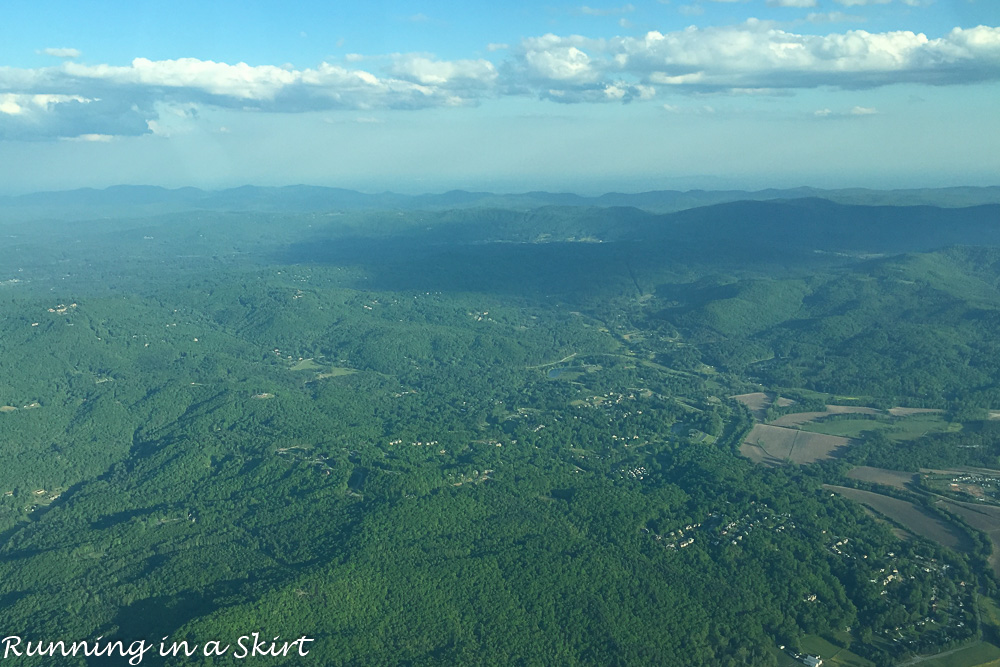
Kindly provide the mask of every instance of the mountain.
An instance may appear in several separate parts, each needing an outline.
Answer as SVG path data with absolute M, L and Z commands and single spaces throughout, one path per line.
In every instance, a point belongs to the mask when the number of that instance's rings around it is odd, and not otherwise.
M 87 188 L 68 191 L 46 192 L 0 197 L 0 210 L 9 217 L 19 219 L 77 219 L 150 215 L 188 210 L 282 212 L 385 210 L 437 210 L 481 207 L 526 210 L 547 206 L 633 207 L 652 212 L 663 213 L 734 201 L 821 198 L 845 204 L 906 206 L 924 205 L 958 207 L 1000 202 L 1000 187 L 963 187 L 882 191 L 862 189 L 823 190 L 814 188 L 770 189 L 755 191 L 654 191 L 638 193 L 609 193 L 598 196 L 584 196 L 568 193 L 531 192 L 516 194 L 502 194 L 456 190 L 438 194 L 404 195 L 390 192 L 366 193 L 341 188 L 301 185 L 277 187 L 246 186 L 209 192 L 191 187 L 171 189 L 154 186 L 112 186 L 102 190 Z

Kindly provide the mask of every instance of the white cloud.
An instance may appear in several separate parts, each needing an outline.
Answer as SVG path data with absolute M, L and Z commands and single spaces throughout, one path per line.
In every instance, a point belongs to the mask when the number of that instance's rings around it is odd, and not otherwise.
M 77 58 L 82 54 L 78 49 L 62 47 L 63 48 L 46 48 L 41 50 L 40 53 L 60 58 Z
M 891 2 L 891 0 L 835 0 L 837 3 L 847 7 L 861 6 L 876 5 L 887 4 Z
M 812 8 L 817 6 L 817 0 L 767 0 L 767 6 L 772 7 Z
M 847 111 L 835 111 L 828 108 L 818 109 L 813 112 L 813 115 L 818 118 L 843 119 L 854 117 L 877 115 L 879 112 L 876 108 L 856 106 Z
M 42 112 L 50 110 L 53 105 L 71 102 L 87 103 L 93 100 L 76 95 L 44 94 L 23 94 L 5 93 L 0 95 L 0 113 L 11 115 L 23 115 L 35 112 Z
M 806 21 L 817 24 L 830 23 L 863 23 L 867 20 L 864 16 L 852 15 L 834 11 L 836 12 L 818 13 L 811 13 L 806 16 Z
M 559 81 L 574 80 L 582 81 L 594 79 L 595 75 L 590 66 L 590 60 L 587 54 L 574 46 L 569 46 L 563 48 L 529 51 L 525 56 L 526 61 L 533 71 L 541 77 Z
M 982 27 L 954 30 L 939 39 L 906 31 L 877 33 L 855 30 L 827 35 L 807 35 L 784 31 L 756 21 L 734 27 L 689 28 L 665 34 L 653 31 L 641 37 L 621 37 L 604 41 L 549 35 L 525 43 L 521 57 L 536 78 L 548 79 L 550 88 L 554 83 L 592 83 L 603 79 L 635 77 L 638 81 L 707 90 L 741 88 L 808 88 L 824 85 L 846 88 L 860 88 L 907 82 L 941 85 L 1000 79 L 1000 28 Z
M 58 67 L 35 69 L 0 68 L 0 139 L 38 139 L 96 134 L 104 135 L 175 134 L 179 129 L 177 122 L 165 122 L 169 110 L 187 105 L 205 105 L 239 110 L 252 109 L 281 112 L 294 112 L 329 109 L 419 108 L 434 106 L 459 106 L 469 104 L 485 94 L 498 76 L 494 64 L 484 60 L 437 61 L 423 56 L 395 57 L 386 75 L 324 63 L 314 68 L 298 70 L 267 65 L 227 64 L 190 58 L 156 61 L 138 57 L 129 66 L 89 65 L 67 62 Z
M 445 86 L 457 81 L 487 85 L 493 82 L 497 76 L 496 68 L 490 61 L 482 60 L 440 61 L 417 55 L 399 55 L 390 70 L 393 75 L 403 79 L 425 85 Z
M 94 79 L 122 84 L 136 84 L 144 86 L 161 86 L 171 88 L 188 88 L 200 90 L 210 94 L 249 100 L 273 99 L 276 93 L 299 78 L 301 73 L 274 66 L 251 66 L 241 62 L 234 65 L 190 58 L 172 60 L 154 61 L 144 58 L 135 58 L 129 67 L 115 67 L 106 65 L 90 66 L 70 62 L 63 65 L 63 71 L 68 75 L 82 79 Z
M 494 52 L 504 50 L 506 50 L 510 48 L 509 44 L 503 43 L 489 43 L 486 48 L 488 52 Z
M 61 137 L 61 139 L 69 141 L 94 142 L 106 143 L 112 141 L 115 137 L 112 135 L 89 133 L 87 134 L 83 134 L 70 137 Z
M 347 56 L 343 64 L 321 63 L 314 68 L 217 62 L 188 58 L 156 61 L 138 57 L 127 65 L 89 64 L 67 61 L 56 66 L 34 69 L 0 67 L 0 140 L 26 140 L 97 135 L 174 134 L 197 120 L 197 108 L 251 109 L 282 113 L 344 109 L 363 111 L 469 105 L 490 97 L 528 95 L 566 103 L 627 102 L 652 99 L 671 90 L 691 93 L 772 94 L 822 86 L 854 90 L 899 83 L 950 85 L 1000 80 L 1000 28 L 985 26 L 953 30 L 938 38 L 907 31 L 875 33 L 859 30 L 823 35 L 793 33 L 762 21 L 750 20 L 738 26 L 700 28 L 693 26 L 679 31 L 602 39 L 550 34 L 523 39 L 496 61 L 481 59 L 440 60 L 429 54 L 396 54 L 363 58 L 370 68 L 360 69 L 361 56 Z
M 522 65 L 521 70 L 530 80 L 544 79 L 554 81 L 594 82 L 600 73 L 592 68 L 589 55 L 579 47 L 587 45 L 587 40 L 576 37 L 564 38 L 551 34 L 540 37 L 524 39 L 521 43 L 517 60 Z M 592 42 L 595 46 L 601 42 Z

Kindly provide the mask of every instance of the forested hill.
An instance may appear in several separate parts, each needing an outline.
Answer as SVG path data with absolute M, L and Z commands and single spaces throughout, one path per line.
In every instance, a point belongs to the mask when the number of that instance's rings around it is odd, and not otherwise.
M 954 187 L 881 191 L 858 188 L 825 190 L 817 188 L 768 189 L 755 191 L 729 190 L 652 191 L 637 193 L 608 193 L 597 196 L 584 196 L 568 193 L 535 192 L 504 194 L 455 190 L 438 194 L 407 195 L 390 192 L 366 193 L 341 188 L 297 185 L 280 187 L 249 186 L 213 191 L 189 187 L 170 189 L 154 186 L 115 186 L 100 190 L 91 188 L 0 197 L 0 212 L 9 217 L 20 219 L 81 219 L 105 217 L 142 216 L 195 210 L 216 211 L 294 212 L 384 210 L 444 210 L 458 208 L 504 208 L 524 211 L 545 206 L 633 207 L 657 213 L 671 212 L 731 201 L 821 198 L 846 204 L 904 206 L 924 205 L 948 207 L 961 207 L 1000 202 L 1000 187 Z
M 513 289 L 594 296 L 593 280 L 604 280 L 642 293 L 654 291 L 656 285 L 691 278 L 708 271 L 747 270 L 777 271 L 852 264 L 864 259 L 906 252 L 929 251 L 955 245 L 1000 245 L 1000 204 L 965 208 L 853 206 L 815 199 L 776 202 L 732 202 L 659 216 L 634 208 L 546 207 L 525 212 L 491 209 L 407 213 L 387 217 L 374 214 L 339 215 L 309 227 L 302 242 L 289 244 L 278 256 L 283 261 L 365 267 L 369 279 L 382 286 L 420 285 L 427 289 L 456 288 L 507 291 Z
M 878 495 L 848 475 L 861 465 L 893 481 L 924 466 L 1000 467 L 1000 338 L 1000 207 L 867 206 L 811 198 L 730 202 L 667 214 L 626 206 L 356 210 L 322 209 L 304 193 L 300 210 L 164 210 L 159 191 L 125 189 L 127 213 L 66 222 L 80 210 L 23 225 L 0 216 L 0 613 L 0 632 L 32 640 L 106 639 L 229 643 L 251 634 L 314 639 L 308 658 L 288 654 L 259 664 L 374 665 L 790 665 L 804 652 L 862 667 L 894 665 L 920 653 L 959 649 L 1000 658 L 1000 615 L 990 538 L 1000 533 L 978 513 L 965 522 L 947 513 L 939 495 L 916 496 L 911 482 Z M 854 502 L 863 491 L 917 523 L 892 525 Z M 147 657 L 143 665 L 244 664 L 240 657 Z M 128 661 L 80 657 L 60 663 L 25 656 L 17 665 L 116 665 Z

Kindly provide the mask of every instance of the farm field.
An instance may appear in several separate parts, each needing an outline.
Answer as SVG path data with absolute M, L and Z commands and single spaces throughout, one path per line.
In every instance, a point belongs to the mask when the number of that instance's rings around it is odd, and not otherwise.
M 951 432 L 961 430 L 961 425 L 946 421 L 939 414 L 921 413 L 914 416 L 892 420 L 854 419 L 844 419 L 829 421 L 803 423 L 801 428 L 807 431 L 854 438 L 859 437 L 864 431 L 882 430 L 890 440 L 897 441 L 911 440 L 930 433 Z
M 950 548 L 965 552 L 971 548 L 971 541 L 958 527 L 941 519 L 911 502 L 863 490 L 833 485 L 824 485 L 825 488 L 863 504 L 901 525 L 909 531 Z
M 913 481 L 915 477 L 915 473 L 911 473 L 891 470 L 867 466 L 861 466 L 851 470 L 847 475 L 849 478 L 867 482 L 881 484 L 901 489 L 905 489 L 907 484 Z
M 802 652 L 808 655 L 818 656 L 823 659 L 823 664 L 844 667 L 871 667 L 874 663 L 853 653 L 849 650 L 835 645 L 823 638 L 816 635 L 807 635 L 800 640 L 799 647 Z
M 762 463 L 770 465 L 780 465 L 788 461 L 798 464 L 811 463 L 819 460 L 831 458 L 835 450 L 847 446 L 852 442 L 848 438 L 812 433 L 800 430 L 761 424 L 756 424 L 748 435 L 740 450 L 742 454 L 756 463 Z
M 890 415 L 898 417 L 903 417 L 926 414 L 942 414 L 945 410 L 932 408 L 917 408 L 895 407 L 888 410 Z
M 766 411 L 774 402 L 775 398 L 775 394 L 762 392 L 747 393 L 728 397 L 734 399 L 743 404 L 753 413 L 754 417 L 760 421 L 764 420 Z M 778 407 L 787 407 L 796 403 L 793 400 L 779 396 L 776 403 Z
M 918 664 L 924 667 L 984 667 L 998 664 L 1000 660 L 1000 649 L 989 642 L 981 641 L 938 657 L 933 657 L 923 660 L 918 663 L 913 661 L 901 664 Z
M 960 517 L 972 527 L 985 533 L 991 541 L 992 551 L 989 561 L 995 573 L 1000 577 L 1000 507 L 987 505 L 979 505 L 949 500 L 940 500 L 937 504 Z
M 767 409 L 771 406 L 772 396 L 763 392 L 755 392 L 741 395 L 735 395 L 730 397 L 745 405 L 757 420 L 763 420 Z
M 857 414 L 876 415 L 881 414 L 879 410 L 870 407 L 854 406 L 826 405 L 826 410 L 821 412 L 818 411 L 795 413 L 784 415 L 768 423 L 777 426 L 797 426 L 833 415 L 848 414 Z

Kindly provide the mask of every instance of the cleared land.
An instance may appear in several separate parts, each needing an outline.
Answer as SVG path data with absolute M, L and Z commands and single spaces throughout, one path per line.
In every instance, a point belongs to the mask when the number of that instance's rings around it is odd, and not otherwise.
M 952 524 L 941 519 L 911 502 L 863 490 L 840 486 L 822 485 L 828 489 L 863 504 L 901 525 L 911 532 L 923 536 L 944 546 L 964 552 L 970 550 L 972 545 L 968 537 L 958 528 Z
M 874 408 L 862 406 L 848 406 L 827 404 L 826 407 L 828 414 L 863 414 L 874 415 L 881 414 L 879 410 Z
M 319 380 L 329 378 L 345 376 L 359 372 L 356 369 L 339 367 L 332 367 L 329 371 L 317 374 L 316 379 Z
M 930 433 L 951 432 L 961 430 L 962 424 L 948 422 L 940 414 L 918 414 L 908 417 L 874 419 L 860 418 L 811 422 L 801 426 L 804 430 L 856 438 L 866 431 L 881 430 L 891 440 L 898 442 L 918 438 Z
M 821 412 L 804 412 L 785 415 L 768 423 L 778 426 L 796 426 L 810 422 L 833 415 L 846 414 L 857 414 L 876 415 L 881 413 L 877 410 L 869 407 L 850 406 L 830 405 L 826 405 L 826 410 Z
M 801 412 L 784 415 L 768 423 L 775 426 L 794 427 L 811 422 L 822 417 L 831 414 L 827 412 Z
M 912 660 L 902 663 L 904 665 L 919 664 L 923 667 L 986 667 L 995 664 L 1000 657 L 1000 649 L 988 642 L 981 641 L 974 644 L 951 651 L 947 651 L 938 656 L 930 657 L 920 661 Z
M 818 460 L 831 458 L 834 451 L 851 443 L 849 438 L 814 433 L 793 429 L 761 424 L 756 424 L 741 447 L 741 453 L 755 462 L 778 466 L 788 461 L 798 464 L 812 463 Z
M 315 362 L 312 358 L 300 360 L 288 369 L 292 371 L 315 370 L 320 370 L 324 367 Z
M 806 635 L 799 641 L 799 648 L 803 653 L 821 657 L 824 665 L 830 665 L 840 667 L 870 667 L 875 664 L 855 654 L 846 648 L 838 647 L 827 640 L 816 635 Z
M 758 420 L 763 420 L 765 414 L 767 409 L 770 405 L 772 400 L 770 396 L 763 392 L 756 392 L 746 394 L 730 396 L 730 397 L 745 405 Z
M 909 424 L 909 428 L 903 427 L 908 432 L 921 428 L 917 424 L 924 425 L 930 424 L 939 426 L 946 423 L 940 416 L 944 411 L 939 409 L 895 407 L 885 411 L 863 406 L 849 406 L 828 404 L 825 411 L 816 411 L 795 413 L 784 415 L 770 422 L 772 426 L 799 427 L 806 426 L 806 429 L 827 432 L 831 429 L 839 430 L 838 435 L 850 432 L 852 436 L 861 430 L 886 429 L 892 426 L 899 426 Z M 831 416 L 856 414 L 883 418 L 877 421 L 859 419 L 855 420 L 822 421 Z M 899 421 L 886 420 L 886 417 L 896 417 Z M 918 417 L 908 421 L 907 417 Z
M 931 414 L 942 413 L 945 411 L 941 409 L 923 408 L 916 408 L 894 407 L 888 411 L 890 415 L 901 417 L 910 416 L 920 414 Z
M 846 476 L 852 479 L 891 486 L 900 489 L 905 489 L 907 484 L 915 480 L 916 474 L 907 472 L 897 471 L 867 466 L 861 466 L 851 470 Z
M 937 504 L 960 517 L 972 527 L 985 533 L 991 541 L 992 551 L 989 561 L 995 573 L 1000 577 L 1000 507 L 988 505 L 981 505 L 949 500 L 939 500 Z

